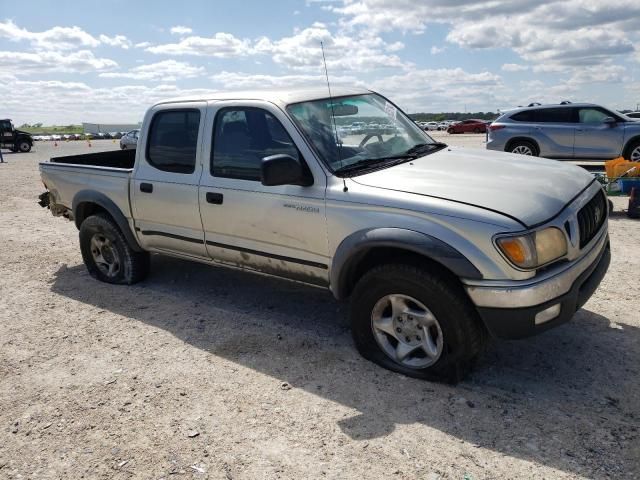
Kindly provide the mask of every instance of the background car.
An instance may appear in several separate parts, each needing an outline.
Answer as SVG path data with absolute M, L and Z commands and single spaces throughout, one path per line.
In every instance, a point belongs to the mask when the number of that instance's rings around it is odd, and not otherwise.
M 635 119 L 636 119 L 640 120 L 640 111 L 636 112 L 633 112 L 627 113 L 624 115 L 630 118 Z
M 120 138 L 120 148 L 124 150 L 130 148 L 135 149 L 137 145 L 138 137 L 140 130 L 136 129 L 129 132 Z
M 423 128 L 424 130 L 433 131 L 438 130 L 438 122 L 437 122 L 431 121 L 433 122 L 426 122 Z
M 450 125 L 446 131 L 451 134 L 462 133 L 485 133 L 487 130 L 487 125 L 484 120 L 476 119 L 468 119 L 455 124 Z
M 617 112 L 599 105 L 587 103 L 573 104 L 567 102 L 557 105 L 536 105 L 532 107 L 519 108 L 506 112 L 490 125 L 487 149 L 558 159 L 580 159 L 607 160 L 622 156 L 633 161 L 640 161 L 640 122 Z

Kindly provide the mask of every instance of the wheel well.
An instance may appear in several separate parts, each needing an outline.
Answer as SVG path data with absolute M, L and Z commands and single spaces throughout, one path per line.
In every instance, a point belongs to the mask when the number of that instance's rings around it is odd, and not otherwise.
M 627 141 L 622 151 L 623 155 L 623 157 L 627 158 L 630 154 L 630 150 L 633 145 L 640 141 L 640 135 L 633 137 Z
M 519 141 L 522 141 L 530 143 L 533 145 L 536 151 L 536 155 L 540 155 L 540 148 L 538 144 L 534 139 L 527 137 L 516 137 L 511 139 L 507 142 L 507 143 L 505 147 L 505 151 L 510 151 L 512 147 L 513 144 Z
M 111 217 L 110 213 L 103 207 L 95 203 L 91 202 L 84 202 L 77 205 L 74 214 L 75 225 L 79 228 L 83 221 L 88 217 L 99 213 L 103 213 Z
M 394 263 L 401 263 L 415 266 L 419 266 L 430 271 L 437 271 L 439 275 L 445 276 L 460 286 L 462 291 L 461 284 L 459 278 L 450 270 L 441 264 L 428 257 L 415 252 L 393 247 L 374 247 L 361 254 L 349 263 L 345 284 L 343 285 L 345 298 L 350 295 L 359 279 L 367 272 L 373 268 L 380 265 Z

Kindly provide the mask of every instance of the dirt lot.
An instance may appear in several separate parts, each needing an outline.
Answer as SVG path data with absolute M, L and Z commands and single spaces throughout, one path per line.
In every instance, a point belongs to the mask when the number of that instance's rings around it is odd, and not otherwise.
M 36 165 L 51 155 L 116 148 L 117 144 L 105 140 L 87 148 L 86 143 L 38 144 L 31 154 L 6 154 L 0 168 L 0 478 L 210 478 L 233 479 L 274 478 L 398 479 L 569 478 L 638 478 L 640 474 L 640 310 L 638 301 L 640 280 L 640 223 L 621 214 L 622 200 L 610 221 L 613 263 L 600 289 L 570 323 L 527 341 L 494 342 L 468 380 L 455 387 L 408 379 L 382 369 L 360 358 L 352 345 L 344 305 L 336 303 L 328 292 L 289 282 L 165 258 L 154 257 L 150 279 L 133 287 L 110 286 L 91 280 L 82 264 L 74 225 L 36 206 L 36 196 L 43 190 Z M 483 135 L 445 137 L 451 144 L 481 145 Z

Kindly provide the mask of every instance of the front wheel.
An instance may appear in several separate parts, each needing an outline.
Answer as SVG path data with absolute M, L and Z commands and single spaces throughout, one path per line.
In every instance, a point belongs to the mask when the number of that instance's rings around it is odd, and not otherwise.
M 24 153 L 28 153 L 31 149 L 31 145 L 29 142 L 25 141 L 19 141 L 16 145 L 14 151 L 18 151 Z
M 79 235 L 81 252 L 85 264 L 91 276 L 103 282 L 115 284 L 131 284 L 139 282 L 145 278 L 149 270 L 149 254 L 145 252 L 137 252 L 132 249 L 117 225 L 107 214 L 97 214 L 88 217 L 82 222 Z
M 537 150 L 535 146 L 531 142 L 523 141 L 518 141 L 511 144 L 509 147 L 508 151 L 512 153 L 517 154 L 528 156 L 537 156 Z
M 364 275 L 357 284 L 351 300 L 351 314 L 352 334 L 357 348 L 364 357 L 390 370 L 415 378 L 453 382 L 460 381 L 482 348 L 486 335 L 478 315 L 459 285 L 443 272 L 424 269 L 402 264 L 388 264 L 373 269 Z

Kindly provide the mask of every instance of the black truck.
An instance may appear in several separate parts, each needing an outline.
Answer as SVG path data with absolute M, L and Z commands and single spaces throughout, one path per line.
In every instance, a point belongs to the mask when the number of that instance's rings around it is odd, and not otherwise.
M 31 150 L 33 143 L 33 139 L 30 133 L 15 129 L 10 119 L 0 119 L 0 148 L 4 148 L 12 150 L 14 152 L 21 152 L 25 153 Z

